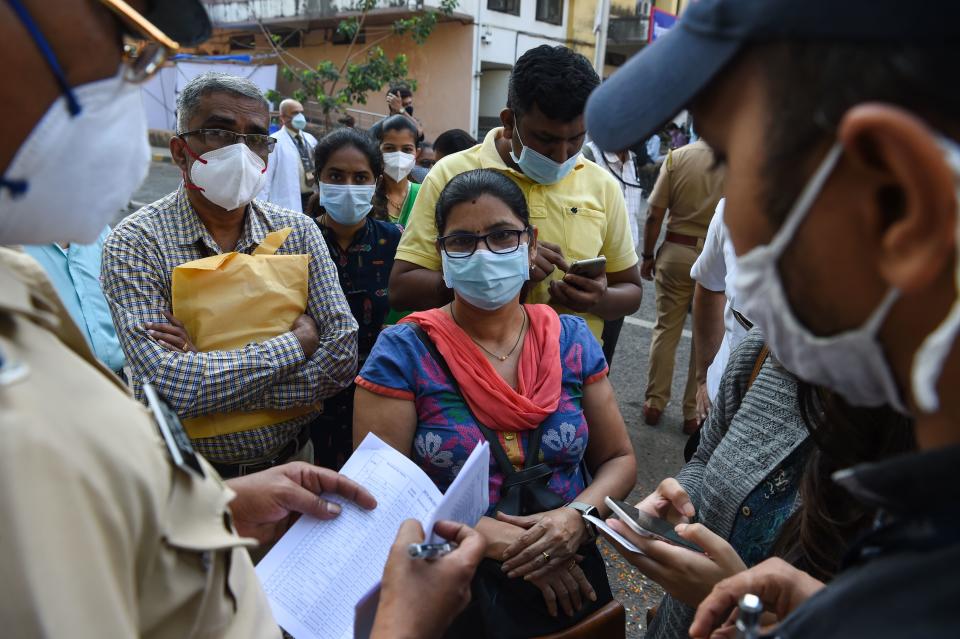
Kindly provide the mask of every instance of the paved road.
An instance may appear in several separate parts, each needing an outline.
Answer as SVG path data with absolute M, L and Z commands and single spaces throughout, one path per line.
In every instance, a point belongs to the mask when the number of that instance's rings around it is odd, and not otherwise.
M 672 401 L 665 412 L 660 425 L 655 428 L 644 425 L 642 415 L 643 392 L 645 388 L 651 329 L 655 320 L 654 289 L 652 283 L 645 283 L 643 303 L 640 310 L 625 322 L 613 363 L 611 377 L 638 459 L 638 478 L 632 497 L 638 499 L 646 495 L 665 477 L 675 474 L 683 464 L 682 453 L 686 438 L 681 432 L 682 418 L 677 401 Z M 661 595 L 660 589 L 633 570 L 614 553 L 606 551 L 614 593 L 628 608 L 628 639 L 643 637 L 646 608 L 656 603 Z M 154 161 L 147 179 L 134 196 L 133 201 L 139 204 L 152 202 L 175 189 L 180 181 L 180 170 L 168 163 Z M 673 397 L 682 397 L 685 370 L 691 343 L 688 324 L 678 350 L 677 360 L 685 364 L 676 367 L 673 386 Z

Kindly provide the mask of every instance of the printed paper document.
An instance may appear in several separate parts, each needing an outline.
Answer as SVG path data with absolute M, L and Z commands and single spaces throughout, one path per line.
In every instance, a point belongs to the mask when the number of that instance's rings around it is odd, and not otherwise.
M 353 637 L 354 609 L 358 601 L 380 582 L 389 551 L 401 523 L 410 517 L 419 520 L 431 541 L 438 541 L 432 534 L 433 522 L 446 519 L 474 526 L 489 506 L 489 443 L 483 442 L 476 447 L 445 494 L 441 494 L 432 481 L 417 465 L 374 435 L 369 433 L 340 472 L 367 488 L 377 500 L 378 508 L 368 511 L 336 495 L 323 495 L 344 508 L 336 519 L 325 521 L 305 516 L 299 519 L 257 566 L 256 570 L 268 596 L 276 621 L 296 639 L 349 639 Z

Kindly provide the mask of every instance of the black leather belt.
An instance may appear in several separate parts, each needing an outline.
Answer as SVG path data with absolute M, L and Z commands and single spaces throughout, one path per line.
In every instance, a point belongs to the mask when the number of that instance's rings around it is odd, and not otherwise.
M 272 458 L 246 463 L 210 463 L 223 479 L 227 479 L 252 474 L 286 463 L 304 447 L 309 440 L 310 434 L 310 429 L 308 425 L 303 427 L 295 438 L 291 440 Z

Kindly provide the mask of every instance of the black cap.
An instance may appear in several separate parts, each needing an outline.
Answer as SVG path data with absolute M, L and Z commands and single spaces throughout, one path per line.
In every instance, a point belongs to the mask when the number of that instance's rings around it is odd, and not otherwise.
M 643 140 L 687 106 L 708 84 L 748 43 L 784 41 L 829 41 L 849 43 L 909 42 L 938 44 L 960 40 L 960 4 L 954 0 L 939 0 L 915 4 L 896 0 L 692 0 L 675 27 L 636 55 L 591 95 L 586 110 L 588 129 L 592 140 L 605 150 L 620 150 Z
M 212 32 L 212 25 L 206 10 L 200 0 L 149 0 L 148 9 L 143 13 L 144 17 L 165 34 L 182 46 L 194 46 L 208 39 Z

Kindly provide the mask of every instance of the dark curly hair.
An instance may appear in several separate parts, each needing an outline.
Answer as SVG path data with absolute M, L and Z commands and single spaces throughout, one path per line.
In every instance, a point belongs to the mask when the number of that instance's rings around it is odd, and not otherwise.
M 510 77 L 506 106 L 519 115 L 529 112 L 535 104 L 544 115 L 551 119 L 568 122 L 583 114 L 589 94 L 600 84 L 600 79 L 587 58 L 564 46 L 541 45 L 524 53 L 517 61 Z

